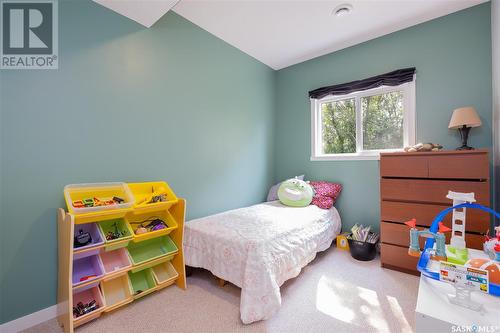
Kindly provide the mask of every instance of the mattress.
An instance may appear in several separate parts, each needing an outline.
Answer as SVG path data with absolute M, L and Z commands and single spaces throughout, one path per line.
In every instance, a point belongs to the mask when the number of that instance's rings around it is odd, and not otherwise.
M 317 252 L 326 250 L 340 231 L 341 221 L 337 210 L 333 207 L 327 211 L 312 205 L 305 207 L 286 207 L 278 201 L 272 201 L 244 208 L 237 209 L 189 221 L 185 225 L 184 250 L 185 263 L 190 266 L 205 268 L 220 278 L 230 282 L 241 288 L 240 313 L 242 322 L 247 324 L 256 321 L 270 318 L 279 308 L 281 304 L 280 286 L 287 280 L 298 275 L 302 268 L 315 258 Z

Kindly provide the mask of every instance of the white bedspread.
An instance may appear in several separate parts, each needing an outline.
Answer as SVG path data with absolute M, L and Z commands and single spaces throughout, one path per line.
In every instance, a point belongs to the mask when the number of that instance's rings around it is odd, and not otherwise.
M 298 275 L 302 268 L 315 258 L 317 252 L 326 250 L 340 231 L 340 217 L 336 209 L 324 210 L 312 205 L 307 207 L 297 208 L 284 206 L 278 200 L 230 211 L 190 221 L 185 224 L 184 251 L 186 265 L 208 269 L 216 276 L 241 287 L 240 313 L 243 324 L 270 318 L 279 308 L 281 304 L 280 286 L 287 280 Z

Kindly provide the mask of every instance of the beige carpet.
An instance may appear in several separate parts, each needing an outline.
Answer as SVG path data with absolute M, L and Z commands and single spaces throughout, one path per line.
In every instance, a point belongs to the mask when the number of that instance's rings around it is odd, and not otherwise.
M 239 289 L 231 284 L 221 289 L 209 272 L 197 269 L 188 280 L 188 288 L 185 292 L 174 286 L 148 296 L 127 306 L 76 329 L 76 333 L 117 332 L 368 332 L 414 332 L 414 316 L 418 287 L 418 277 L 380 268 L 378 259 L 371 262 L 359 262 L 352 259 L 349 253 L 333 248 L 319 254 L 315 260 L 305 268 L 297 278 L 287 281 L 282 287 L 282 308 L 272 319 L 244 326 L 239 319 Z M 54 319 L 25 332 L 61 332 Z

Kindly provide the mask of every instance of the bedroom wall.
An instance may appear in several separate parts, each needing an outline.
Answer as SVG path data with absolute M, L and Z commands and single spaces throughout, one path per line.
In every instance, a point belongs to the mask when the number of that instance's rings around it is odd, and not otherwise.
M 149 29 L 90 1 L 59 1 L 59 30 L 60 64 L 58 70 L 21 70 L 1 71 L 1 206 L 1 323 L 6 322 L 56 303 L 57 266 L 56 209 L 63 206 L 63 187 L 68 183 L 167 180 L 179 196 L 187 198 L 189 219 L 262 201 L 272 180 L 272 153 L 275 73 L 271 69 L 173 13 L 169 13 Z
M 487 3 L 403 30 L 278 71 L 277 78 L 275 149 L 275 182 L 304 172 L 308 180 L 328 180 L 342 183 L 345 187 L 337 205 L 343 220 L 344 231 L 356 223 L 370 224 L 379 229 L 379 161 L 310 161 L 310 107 L 308 91 L 323 86 L 347 82 L 380 74 L 401 68 L 415 66 L 417 70 L 416 89 L 417 141 L 440 143 L 447 149 L 454 149 L 460 144 L 458 131 L 447 128 L 452 112 L 456 107 L 474 105 L 484 125 L 471 131 L 470 145 L 492 149 L 492 94 L 490 4 Z

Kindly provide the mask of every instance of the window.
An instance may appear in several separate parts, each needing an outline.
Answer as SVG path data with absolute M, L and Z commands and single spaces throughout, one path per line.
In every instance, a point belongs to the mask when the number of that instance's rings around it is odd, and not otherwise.
M 327 96 L 320 99 L 311 99 L 312 127 L 312 151 L 311 160 L 379 159 L 379 152 L 402 150 L 406 146 L 415 144 L 415 117 L 414 113 L 415 105 L 415 80 L 398 86 L 385 86 L 338 96 Z

